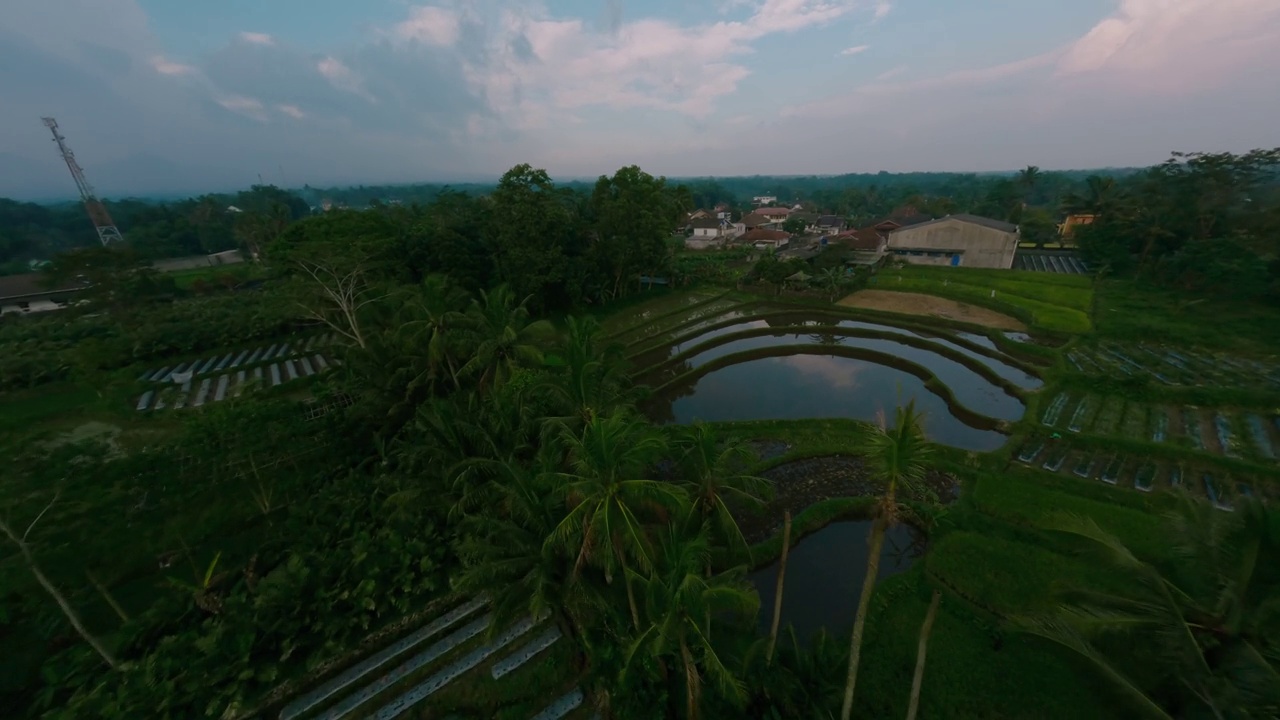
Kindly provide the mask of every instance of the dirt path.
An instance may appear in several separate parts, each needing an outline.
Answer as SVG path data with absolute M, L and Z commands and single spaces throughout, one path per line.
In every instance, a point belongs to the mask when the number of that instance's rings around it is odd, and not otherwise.
M 843 306 L 917 315 L 937 316 L 1003 330 L 1026 331 L 1027 327 L 1017 319 L 982 307 L 925 294 L 867 289 L 857 292 L 839 301 L 839 305 Z

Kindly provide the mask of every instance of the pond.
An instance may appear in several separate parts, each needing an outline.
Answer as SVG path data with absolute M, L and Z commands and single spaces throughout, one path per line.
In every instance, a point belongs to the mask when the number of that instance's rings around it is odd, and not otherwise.
M 806 642 L 820 629 L 824 628 L 839 639 L 851 629 L 867 567 L 867 544 L 871 521 L 846 521 L 834 523 L 806 537 L 790 548 L 784 587 L 780 627 L 780 638 L 788 623 L 794 626 L 797 638 Z M 898 525 L 887 531 L 877 577 L 881 580 L 908 569 L 924 548 L 917 531 L 906 525 Z M 750 574 L 747 579 L 758 591 L 760 598 L 759 631 L 767 637 L 772 619 L 779 563 L 775 562 Z
M 962 420 L 943 398 L 926 388 L 923 381 L 906 371 L 867 360 L 825 354 L 815 345 L 811 352 L 749 360 L 712 371 L 696 379 L 670 387 L 652 397 L 644 407 L 654 421 L 684 424 L 697 420 L 714 421 L 778 419 L 841 418 L 874 421 L 882 411 L 891 423 L 894 409 L 914 398 L 918 409 L 924 413 L 925 432 L 933 441 L 966 450 L 989 451 L 1002 447 L 1008 438 L 976 419 Z M 1010 397 L 984 380 L 983 384 L 999 396 Z M 990 413 L 989 408 L 980 405 L 971 409 Z
M 954 361 L 920 348 L 875 338 L 857 338 L 822 332 L 816 325 L 821 324 L 852 331 L 871 331 L 918 338 L 968 357 L 1019 388 L 1034 389 L 1041 387 L 1044 381 L 1016 366 L 964 346 L 939 334 L 911 331 L 886 325 L 848 320 L 814 319 L 813 315 L 789 314 L 731 324 L 635 357 L 635 368 L 652 368 L 683 352 L 734 333 L 814 324 L 813 333 L 779 332 L 774 337 L 789 338 L 783 345 L 793 345 L 797 342 L 872 348 L 927 366 L 955 391 L 959 389 L 941 374 L 947 369 L 957 365 L 963 371 L 955 379 L 955 383 L 965 383 L 965 374 L 974 372 Z M 685 365 L 696 366 L 709 360 L 753 347 L 780 345 L 777 341 L 763 341 L 757 337 L 728 342 L 724 345 L 708 348 L 681 364 L 667 370 L 668 378 L 684 369 Z M 1021 417 L 1020 404 L 1018 415 L 1006 418 L 1000 414 L 997 418 L 1015 420 Z M 991 351 L 998 352 L 988 338 L 972 336 L 991 344 Z M 985 387 L 991 384 L 979 376 Z M 919 360 L 927 354 L 932 360 Z

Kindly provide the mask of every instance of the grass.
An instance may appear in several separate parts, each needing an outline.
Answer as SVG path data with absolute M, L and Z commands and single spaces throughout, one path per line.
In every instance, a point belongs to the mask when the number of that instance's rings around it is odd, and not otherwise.
M 1032 637 L 1000 634 L 995 628 L 976 621 L 960 599 L 945 593 L 930 639 L 921 697 L 920 717 L 982 720 L 1005 719 L 1049 720 L 1100 719 L 1128 717 L 1093 676 L 1081 671 L 1073 658 L 1056 647 Z M 909 571 L 882 581 L 871 605 L 857 688 L 856 717 L 892 718 L 905 716 L 919 632 L 929 600 L 930 587 L 919 563 Z
M 1178 292 L 1152 287 L 1135 280 L 1114 279 L 1102 281 L 1098 286 L 1097 333 L 1100 337 L 1124 341 L 1137 341 L 1207 347 L 1215 350 L 1250 355 L 1272 355 L 1280 353 L 1280 307 L 1260 302 L 1207 299 L 1190 299 Z
M 1094 303 L 1090 277 L 1018 271 L 954 268 L 934 268 L 909 265 L 905 267 L 882 271 L 871 288 L 882 290 L 926 293 L 1007 312 L 1029 323 L 1033 328 L 1050 332 L 1077 334 L 1088 332 L 1091 328 L 1089 313 Z
M 224 283 L 239 284 L 250 280 L 263 278 L 267 275 L 265 267 L 258 263 L 245 262 L 236 264 L 196 268 L 169 273 L 165 276 L 171 279 L 179 289 L 190 290 L 200 284 L 210 287 L 219 287 Z

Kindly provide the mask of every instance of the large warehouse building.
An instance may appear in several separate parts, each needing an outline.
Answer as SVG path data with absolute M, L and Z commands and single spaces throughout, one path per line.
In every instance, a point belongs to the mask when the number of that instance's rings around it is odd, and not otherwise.
M 1018 227 L 1009 223 L 973 215 L 957 214 L 917 224 L 909 225 L 892 230 L 888 236 L 887 251 L 903 261 L 918 264 L 1006 269 L 1012 267 L 1019 240 Z

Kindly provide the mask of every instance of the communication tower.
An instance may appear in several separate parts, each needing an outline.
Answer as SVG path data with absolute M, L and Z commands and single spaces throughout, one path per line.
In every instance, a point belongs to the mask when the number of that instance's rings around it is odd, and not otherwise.
M 43 117 L 43 122 L 51 131 L 60 153 L 67 165 L 75 182 L 82 201 L 103 246 L 123 241 L 123 237 L 103 204 L 97 197 L 92 187 L 87 180 L 82 169 L 78 164 L 71 149 L 65 144 L 65 138 L 60 135 L 56 120 L 51 117 Z

